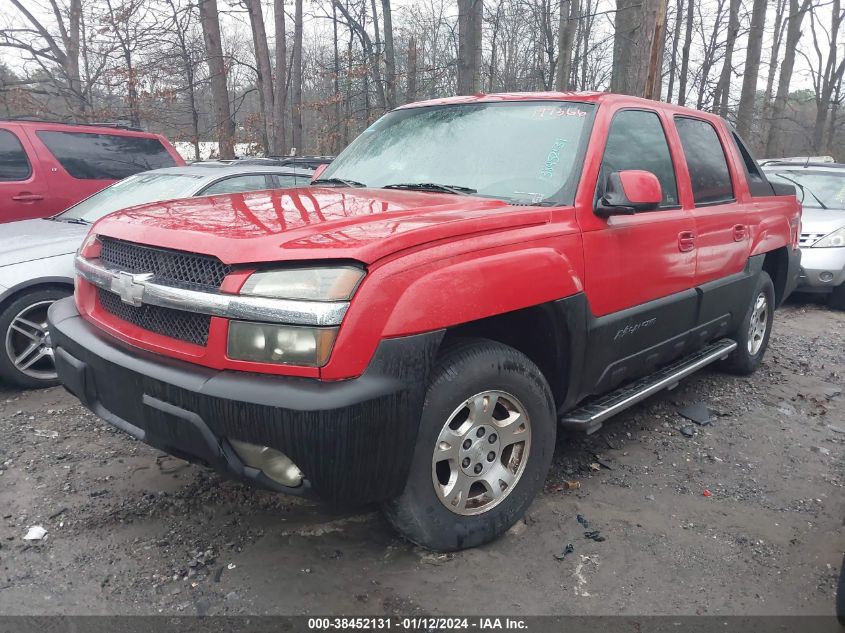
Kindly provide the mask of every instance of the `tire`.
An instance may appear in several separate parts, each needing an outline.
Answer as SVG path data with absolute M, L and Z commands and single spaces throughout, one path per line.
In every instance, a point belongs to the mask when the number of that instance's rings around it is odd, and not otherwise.
M 845 629 L 845 556 L 843 556 L 842 564 L 839 576 L 836 597 L 836 614 L 840 624 Z
M 733 338 L 738 344 L 737 349 L 724 361 L 720 365 L 721 369 L 727 372 L 742 375 L 749 375 L 755 372 L 760 365 L 765 354 L 771 333 L 775 303 L 773 282 L 767 272 L 762 271 L 759 276 L 753 292 L 748 310 L 738 331 Z
M 46 311 L 52 303 L 71 294 L 69 290 L 53 287 L 30 290 L 20 295 L 0 310 L 0 379 L 23 388 L 43 388 L 59 384 L 52 358 L 52 352 L 46 345 Z M 29 348 L 30 354 L 23 355 Z
M 828 305 L 832 308 L 838 310 L 845 310 L 845 282 L 834 288 L 829 300 Z
M 510 347 L 489 340 L 471 339 L 447 348 L 441 355 L 432 373 L 424 403 L 417 442 L 404 492 L 382 506 L 386 517 L 401 534 L 414 543 L 437 551 L 452 551 L 481 545 L 495 539 L 521 518 L 543 484 L 552 460 L 557 426 L 554 402 L 547 381 L 534 363 L 522 353 Z

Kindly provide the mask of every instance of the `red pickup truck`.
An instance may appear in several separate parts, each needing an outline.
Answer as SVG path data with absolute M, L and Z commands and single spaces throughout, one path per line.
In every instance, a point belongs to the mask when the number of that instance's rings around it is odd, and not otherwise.
M 105 420 L 153 446 L 273 490 L 317 496 L 337 504 L 382 503 L 389 519 L 409 540 L 441 551 L 478 545 L 497 537 L 520 517 L 545 482 L 559 425 L 592 433 L 610 416 L 713 361 L 738 374 L 754 372 L 766 351 L 774 310 L 792 290 L 798 278 L 800 207 L 790 187 L 770 184 L 735 133 L 719 117 L 671 105 L 610 94 L 536 93 L 462 97 L 407 105 L 384 116 L 357 138 L 310 187 L 157 203 L 117 213 L 96 223 L 77 257 L 76 297 L 55 303 L 50 312 L 50 336 L 60 377 L 68 389 Z

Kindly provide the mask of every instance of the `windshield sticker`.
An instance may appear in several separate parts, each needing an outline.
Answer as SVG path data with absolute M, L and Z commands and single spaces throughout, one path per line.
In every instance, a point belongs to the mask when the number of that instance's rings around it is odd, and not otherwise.
M 540 171 L 540 177 L 546 179 L 551 179 L 554 175 L 554 169 L 560 161 L 561 151 L 565 146 L 567 142 L 565 139 L 558 138 L 553 145 L 547 157 L 543 166 Z
M 571 106 L 557 105 L 559 106 L 542 106 L 537 108 L 534 113 L 535 119 L 557 119 L 565 117 L 572 117 L 583 118 L 587 116 L 586 110 Z

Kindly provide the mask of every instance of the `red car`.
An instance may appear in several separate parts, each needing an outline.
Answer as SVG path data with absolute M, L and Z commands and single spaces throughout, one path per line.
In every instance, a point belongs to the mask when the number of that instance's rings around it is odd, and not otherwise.
M 185 164 L 182 158 L 164 137 L 132 129 L 109 126 L 67 124 L 25 120 L 0 120 L 0 223 L 52 216 L 116 181 L 142 171 Z
M 770 335 L 774 310 L 798 282 L 800 207 L 790 186 L 770 184 L 734 132 L 717 116 L 666 104 L 610 94 L 534 93 L 461 97 L 404 106 L 383 117 L 359 137 L 309 187 L 158 203 L 114 214 L 96 223 L 77 257 L 77 297 L 55 303 L 50 312 L 50 333 L 60 379 L 92 410 L 118 428 L 170 453 L 277 491 L 313 494 L 338 504 L 382 503 L 392 523 L 413 542 L 446 551 L 491 541 L 521 517 L 545 481 L 559 424 L 592 433 L 610 416 L 711 363 L 744 375 L 759 367 Z

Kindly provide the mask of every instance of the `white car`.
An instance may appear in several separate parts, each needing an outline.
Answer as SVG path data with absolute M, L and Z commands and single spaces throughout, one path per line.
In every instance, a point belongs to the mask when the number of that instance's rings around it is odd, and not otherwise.
M 830 293 L 830 306 L 845 311 L 845 164 L 789 161 L 765 161 L 762 168 L 770 182 L 782 182 L 796 187 L 796 194 L 803 203 L 802 227 L 800 237 L 801 257 L 801 274 L 798 290 L 805 292 Z
M 47 328 L 47 310 L 53 302 L 72 293 L 74 276 L 73 259 L 91 224 L 102 217 L 117 210 L 151 202 L 195 196 L 234 193 L 309 185 L 313 170 L 286 166 L 282 167 L 244 161 L 239 164 L 227 164 L 219 162 L 199 163 L 189 166 L 164 168 L 140 173 L 121 180 L 78 203 L 59 215 L 46 219 L 36 219 L 0 224 L 0 379 L 24 387 L 44 387 L 58 383 L 50 347 L 46 344 Z

